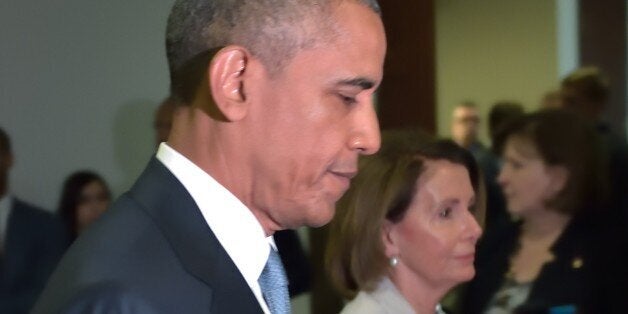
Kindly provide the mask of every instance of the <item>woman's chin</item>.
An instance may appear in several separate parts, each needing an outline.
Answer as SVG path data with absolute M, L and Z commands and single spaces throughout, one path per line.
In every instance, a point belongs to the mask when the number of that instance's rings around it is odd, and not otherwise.
M 468 269 L 461 270 L 459 276 L 457 276 L 458 282 L 456 283 L 461 283 L 469 281 L 475 276 L 475 269 L 472 267 L 471 267 Z

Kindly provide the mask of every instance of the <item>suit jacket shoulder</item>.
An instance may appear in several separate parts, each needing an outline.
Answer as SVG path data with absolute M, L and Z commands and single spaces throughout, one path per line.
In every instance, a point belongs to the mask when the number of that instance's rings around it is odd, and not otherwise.
M 69 239 L 61 221 L 51 213 L 28 204 L 18 199 L 14 199 L 8 221 L 4 252 L 0 269 L 0 313 L 26 313 L 32 306 L 67 246 Z
M 154 158 L 130 191 L 124 195 L 89 229 L 77 239 L 55 272 L 41 299 L 37 303 L 34 313 L 99 313 L 95 309 L 112 306 L 123 313 L 125 308 L 150 308 L 149 313 L 261 313 L 261 309 L 249 287 L 204 220 L 192 198 L 181 184 L 160 162 Z

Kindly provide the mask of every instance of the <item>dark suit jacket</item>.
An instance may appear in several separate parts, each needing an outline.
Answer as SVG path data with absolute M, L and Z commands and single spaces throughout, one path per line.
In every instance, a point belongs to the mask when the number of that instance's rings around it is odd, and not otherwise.
M 628 289 L 628 273 L 625 266 L 627 259 L 625 242 L 615 234 L 605 232 L 605 227 L 595 220 L 575 217 L 552 247 L 555 259 L 545 265 L 533 283 L 527 299 L 516 313 L 547 313 L 552 306 L 573 305 L 578 309 L 578 313 L 624 313 L 628 307 L 625 294 Z M 483 313 L 496 292 L 501 287 L 505 275 L 509 268 L 510 257 L 516 252 L 518 245 L 518 238 L 521 231 L 520 223 L 513 223 L 493 232 L 498 233 L 482 239 L 476 255 L 476 276 L 466 287 L 459 309 L 461 313 Z
M 261 309 L 254 295 L 239 271 L 208 226 L 194 201 L 182 185 L 161 162 L 153 158 L 144 172 L 129 192 L 125 194 L 89 229 L 77 239 L 59 265 L 34 309 L 33 313 L 245 313 L 262 313 Z
M 28 313 L 45 284 L 50 274 L 61 257 L 68 244 L 68 238 L 62 223 L 52 214 L 14 198 L 7 224 L 4 252 L 0 257 L 0 313 L 16 314 L 21 313 Z

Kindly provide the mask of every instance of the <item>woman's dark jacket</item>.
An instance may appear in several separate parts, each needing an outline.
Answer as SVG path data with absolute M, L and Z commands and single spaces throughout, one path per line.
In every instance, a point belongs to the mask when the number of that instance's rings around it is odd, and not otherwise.
M 551 249 L 555 256 L 554 260 L 544 265 L 532 286 L 526 302 L 519 307 L 515 313 L 550 313 L 551 308 L 561 306 L 574 306 L 578 313 L 628 313 L 628 245 L 624 234 L 609 230 L 595 219 L 573 218 Z M 521 223 L 515 222 L 486 234 L 480 242 L 476 256 L 476 276 L 465 288 L 459 306 L 460 313 L 468 314 L 483 313 L 496 292 L 500 289 L 509 267 L 510 258 L 515 254 L 518 248 L 518 240 L 521 230 Z

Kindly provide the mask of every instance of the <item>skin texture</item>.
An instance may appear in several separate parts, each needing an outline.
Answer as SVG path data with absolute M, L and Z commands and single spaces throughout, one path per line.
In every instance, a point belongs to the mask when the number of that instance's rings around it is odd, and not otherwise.
M 380 135 L 372 97 L 381 80 L 385 53 L 385 36 L 381 18 L 368 8 L 352 1 L 343 1 L 333 10 L 337 35 L 332 41 L 299 51 L 278 74 L 271 75 L 262 62 L 242 46 L 228 46 L 219 51 L 211 62 L 205 87 L 199 90 L 189 109 L 176 114 L 169 144 L 211 175 L 244 203 L 259 220 L 267 235 L 281 229 L 323 225 L 333 218 L 335 203 L 346 190 L 357 169 L 357 159 L 360 154 L 372 154 L 380 148 Z
M 453 140 L 459 145 L 463 147 L 468 148 L 473 142 L 477 140 L 480 120 L 479 114 L 476 108 L 461 106 L 457 106 L 453 112 L 451 132 Z
M 417 184 L 418 190 L 403 220 L 396 224 L 390 223 L 384 227 L 383 238 L 387 257 L 397 257 L 400 263 L 391 269 L 390 278 L 418 313 L 432 313 L 435 305 L 446 292 L 457 284 L 472 279 L 475 273 L 474 264 L 475 245 L 481 234 L 481 229 L 470 209 L 474 207 L 475 197 L 468 173 L 464 166 L 443 160 L 427 160 L 425 172 L 419 177 Z
M 86 185 L 81 192 L 80 200 L 78 204 L 76 213 L 77 217 L 76 224 L 77 222 L 77 229 L 79 233 L 104 213 L 108 206 L 110 201 L 105 188 L 100 181 L 93 181 Z

